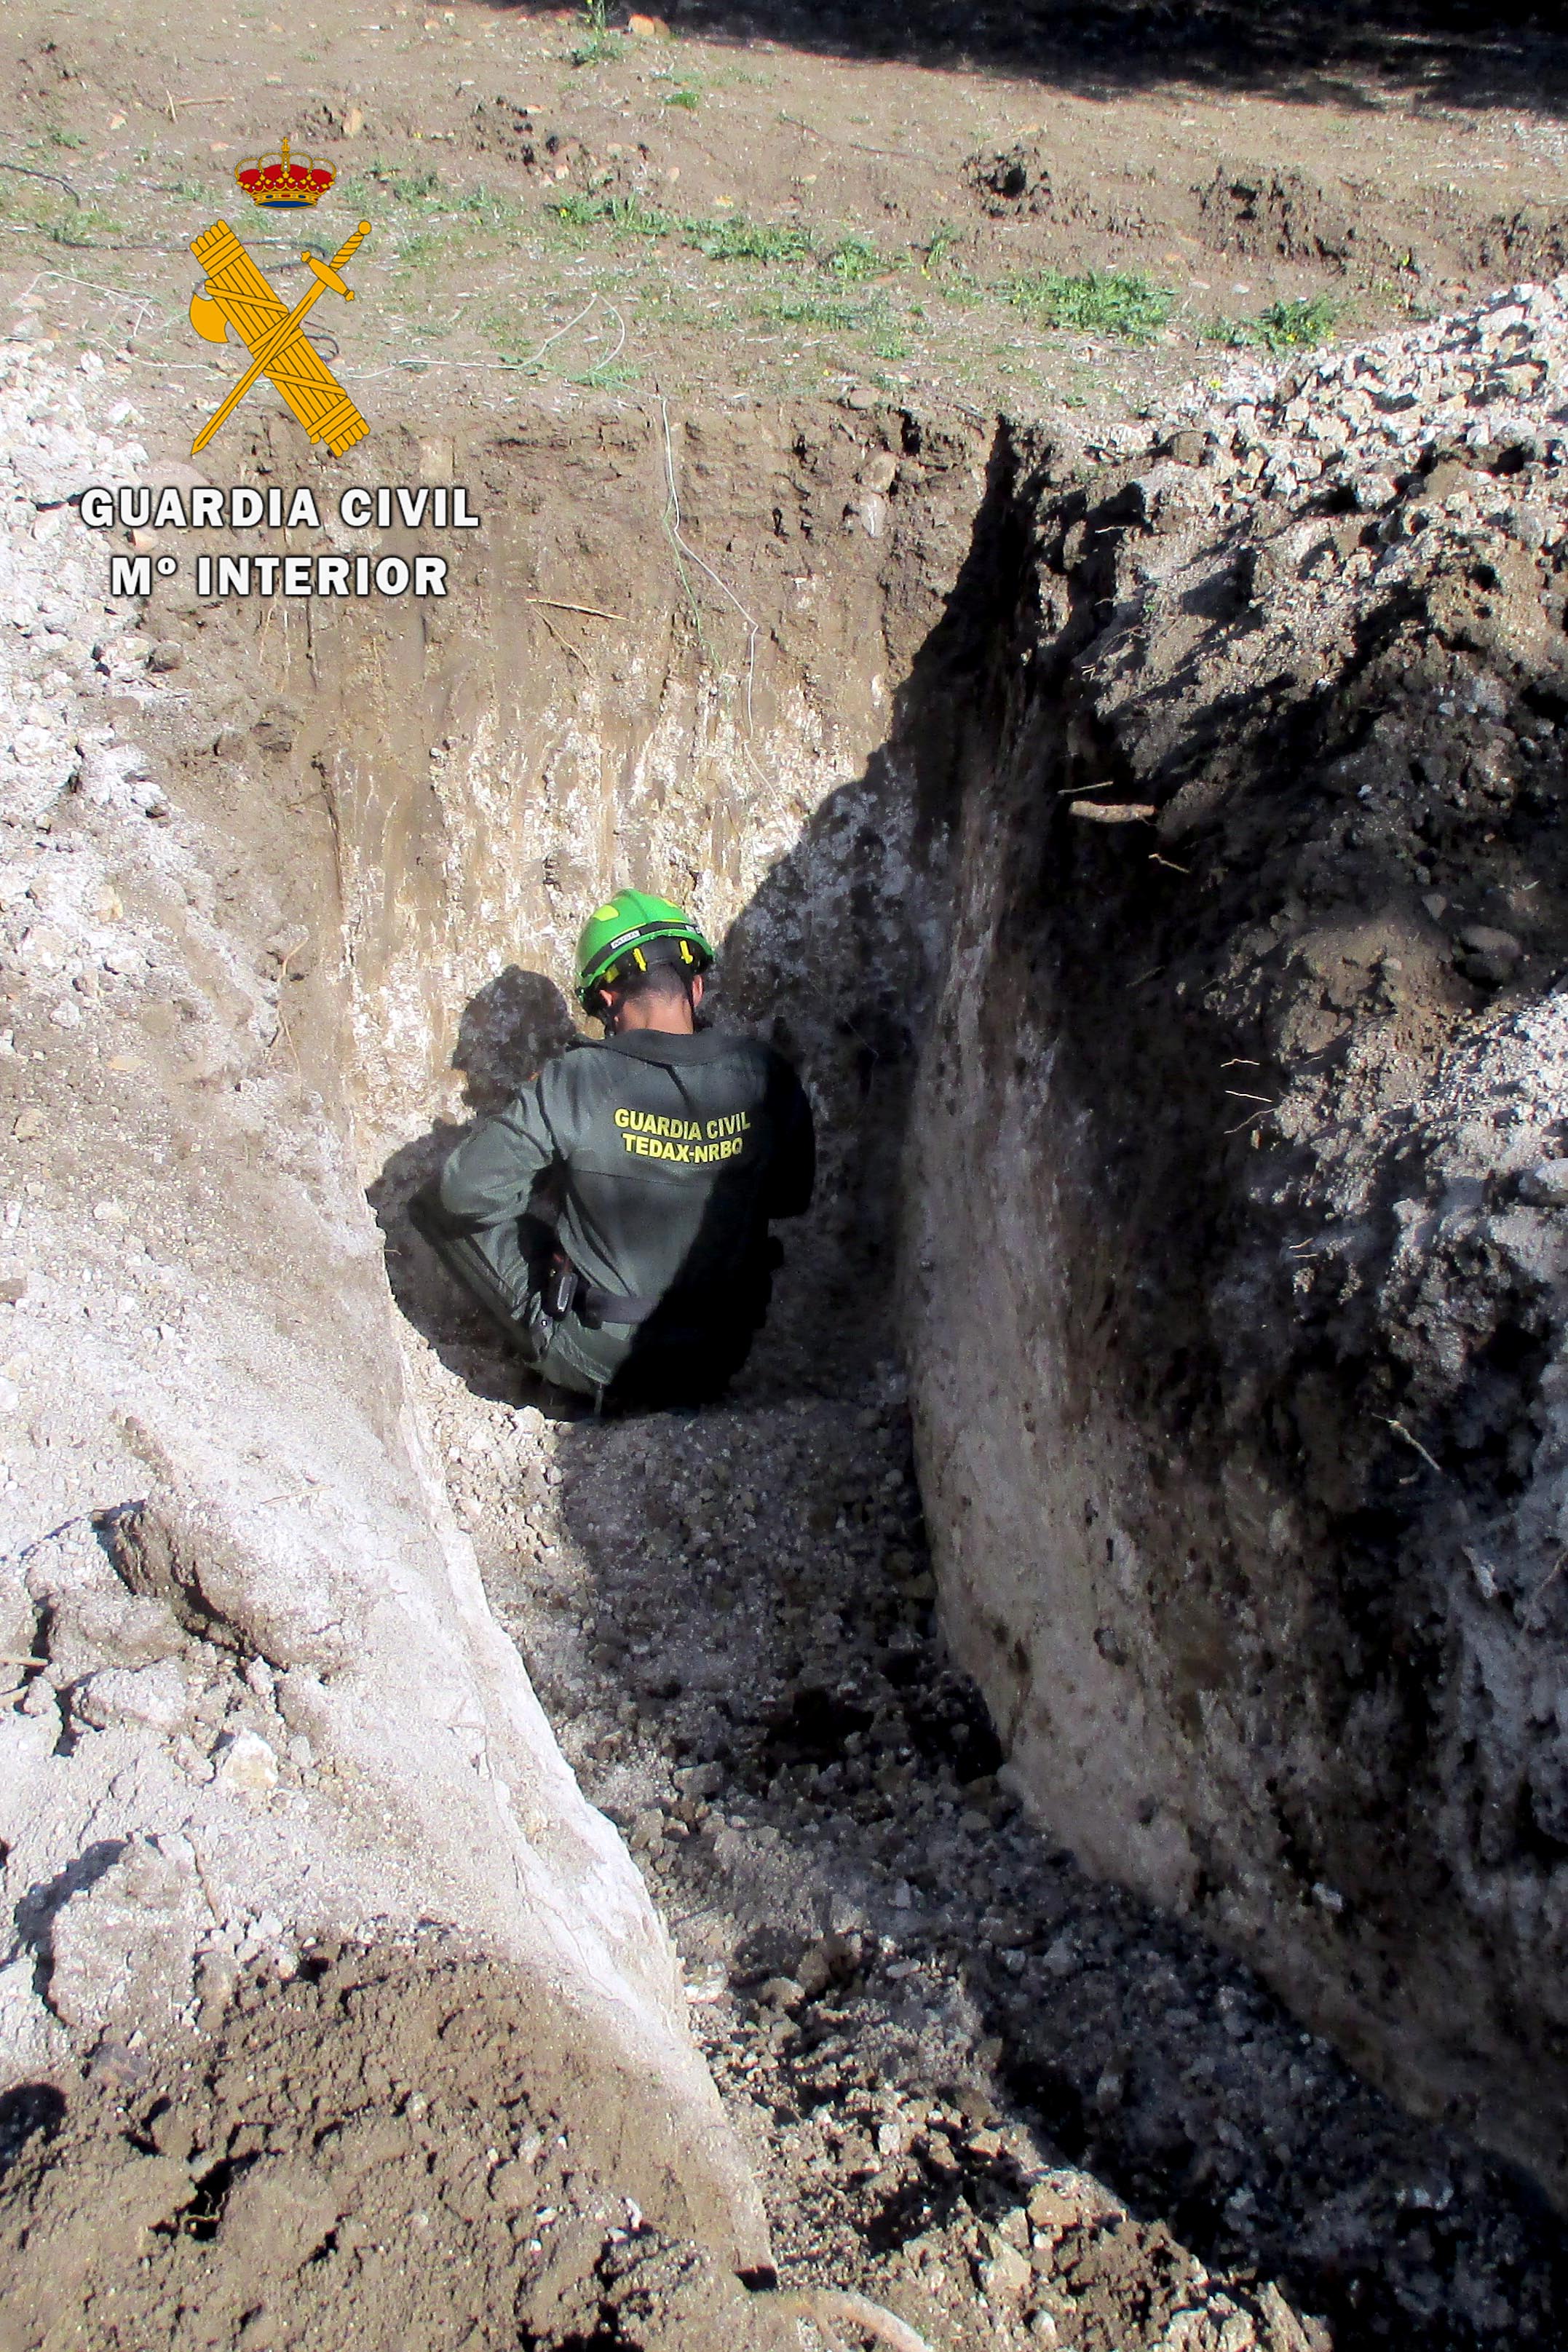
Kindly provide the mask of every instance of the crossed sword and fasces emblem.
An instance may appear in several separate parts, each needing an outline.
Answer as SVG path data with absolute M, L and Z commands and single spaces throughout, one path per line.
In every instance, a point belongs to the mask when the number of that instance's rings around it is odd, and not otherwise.
M 206 285 L 191 298 L 191 323 L 207 341 L 224 342 L 231 326 L 251 352 L 252 364 L 195 439 L 191 455 L 199 455 L 257 380 L 265 373 L 314 442 L 325 441 L 332 455 L 339 457 L 369 432 L 366 421 L 302 331 L 302 320 L 322 292 L 330 289 L 352 302 L 356 297 L 340 274 L 370 232 L 371 223 L 363 221 L 329 263 L 310 253 L 301 256 L 315 281 L 290 310 L 279 299 L 227 224 L 219 220 L 195 240 L 189 248 L 206 271 Z

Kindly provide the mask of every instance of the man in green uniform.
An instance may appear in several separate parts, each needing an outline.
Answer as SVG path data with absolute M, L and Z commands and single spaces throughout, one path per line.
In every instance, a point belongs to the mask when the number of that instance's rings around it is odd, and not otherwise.
M 578 940 L 578 998 L 606 1031 L 603 1043 L 583 1040 L 553 1059 L 499 1115 L 481 1123 L 447 1160 L 440 1179 L 410 1204 L 414 1223 L 532 1367 L 559 1386 L 613 1401 L 687 1402 L 717 1395 L 744 1359 L 767 1307 L 778 1252 L 768 1222 L 805 1212 L 814 1181 L 814 1131 L 808 1103 L 790 1066 L 763 1042 L 697 1025 L 711 947 L 676 905 L 637 890 L 623 890 L 594 912 Z

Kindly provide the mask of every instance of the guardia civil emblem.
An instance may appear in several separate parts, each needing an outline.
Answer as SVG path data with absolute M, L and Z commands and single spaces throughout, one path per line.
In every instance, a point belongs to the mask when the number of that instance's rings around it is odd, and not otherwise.
M 339 457 L 369 432 L 366 420 L 303 332 L 303 320 L 322 293 L 331 290 L 351 302 L 356 296 L 342 274 L 372 228 L 363 220 L 329 262 L 308 251 L 301 257 L 314 281 L 291 309 L 278 296 L 228 223 L 219 220 L 201 234 L 189 247 L 207 275 L 189 304 L 192 326 L 205 340 L 222 344 L 233 333 L 251 353 L 251 364 L 193 443 L 193 457 L 205 447 L 259 377 L 265 374 L 314 443 L 322 442 Z M 313 207 L 336 176 L 331 166 L 292 156 L 285 137 L 277 154 L 246 159 L 236 170 L 235 180 L 258 207 L 270 213 Z

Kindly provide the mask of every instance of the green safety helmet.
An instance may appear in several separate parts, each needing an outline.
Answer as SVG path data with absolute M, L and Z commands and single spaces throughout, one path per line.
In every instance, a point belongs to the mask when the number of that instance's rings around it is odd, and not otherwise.
M 601 986 L 618 984 L 658 963 L 670 964 L 695 977 L 713 962 L 713 951 L 707 940 L 679 908 L 667 899 L 636 889 L 624 889 L 595 908 L 583 928 L 576 950 L 576 986 L 580 1000 L 589 1011 Z

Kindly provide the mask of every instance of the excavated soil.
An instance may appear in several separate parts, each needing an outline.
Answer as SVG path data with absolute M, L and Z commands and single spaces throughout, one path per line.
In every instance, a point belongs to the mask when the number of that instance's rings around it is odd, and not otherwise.
M 629 2128 L 630 2107 L 583 2133 L 567 2126 L 552 2085 L 552 2036 L 534 1989 L 433 1938 L 403 1948 L 307 1949 L 292 1979 L 253 1978 L 201 2035 L 169 2046 L 101 2048 L 79 2089 L 7 2093 L 1 2125 L 14 2157 L 0 2212 L 0 2262 L 6 2283 L 0 2346 L 71 2343 L 99 2352 L 237 2346 L 247 2352 L 339 2352 L 346 2345 L 425 2352 L 506 2344 L 559 2352 L 610 2344 L 705 2352 L 762 2344 L 742 2285 L 691 2243 L 664 2237 L 628 2193 L 615 2143 Z
M 886 1283 L 816 1234 L 795 1244 L 768 1335 L 730 1403 L 706 1414 L 597 1423 L 530 1386 L 409 1234 L 400 1203 L 455 1132 L 446 1074 L 425 1100 L 401 1096 L 404 1143 L 373 1187 L 418 1405 L 502 1616 L 587 1791 L 624 1824 L 682 1952 L 693 2022 L 764 2183 L 783 2285 L 861 2289 L 944 2349 L 1058 2342 L 1089 2352 L 1318 2352 L 1394 2342 L 1441 2350 L 1561 2340 L 1565 2315 L 1560 2231 L 1525 2184 L 1458 2138 L 1400 2116 L 1282 2010 L 1253 1975 L 1188 1927 L 1094 1879 L 1028 1822 L 983 1707 L 940 1640 L 901 1378 L 891 1365 Z M 458 2084 L 444 2087 L 451 1968 L 474 1969 L 468 2007 L 489 2015 L 493 1971 L 351 1953 L 289 1987 L 247 1990 L 237 2014 L 181 2056 L 180 2098 L 199 2109 L 188 2147 L 163 2147 L 153 2110 L 174 2078 L 138 2053 L 132 2084 L 100 2078 L 13 2168 L 3 2210 L 27 2263 L 144 2161 L 167 2205 L 89 2274 L 94 2313 L 125 2298 L 125 2340 L 221 2341 L 256 2317 L 233 2284 L 283 2263 L 250 2343 L 311 2344 L 331 2330 L 354 2351 L 438 2334 L 395 2263 L 373 2300 L 321 2292 L 428 2213 L 447 2277 L 471 2262 L 478 2300 L 458 2296 L 451 2342 L 658 2343 L 666 2308 L 681 2344 L 757 2315 L 683 2247 L 630 2231 L 616 2162 L 591 2152 L 572 2180 L 542 2179 L 521 2221 L 497 2215 L 491 2174 L 545 2118 L 552 2088 L 516 2082 L 500 2024 Z M 855 999 L 855 1031 L 824 1062 L 845 1113 L 833 1150 L 886 1181 L 900 1051 Z M 189 791 L 227 796 L 213 812 L 275 856 L 292 783 L 260 761 L 247 799 L 232 782 L 237 743 L 174 716 Z M 371 2113 L 415 2148 L 326 2248 L 335 2134 Z M 411 2058 L 369 2075 L 344 1990 L 357 1969 L 411 2006 Z M 825 512 L 837 515 L 872 427 L 852 414 L 793 440 Z M 554 2313 L 531 2305 L 554 2208 L 574 2219 Z M 994 516 L 951 615 L 1005 595 Z M 879 820 L 854 801 L 818 830 L 867 848 Z M 200 2182 L 254 2158 L 257 2190 L 223 2205 Z M 256 2105 L 219 2109 L 230 2054 L 256 2078 Z M 931 583 L 903 588 L 907 636 L 931 626 Z M 476 1097 L 495 1075 L 470 1039 L 456 1048 Z M 700 526 L 717 554 L 732 524 L 716 490 Z M 260 750 L 289 741 L 289 706 L 275 699 Z M 319 2090 L 306 2047 L 346 2036 Z M 628 463 L 614 436 L 580 465 L 589 498 L 605 451 Z M 721 436 L 693 428 L 709 475 L 722 477 Z M 209 656 L 191 622 L 173 615 L 196 669 Z M 283 1033 L 311 1066 L 307 1013 Z M 352 796 L 332 802 L 347 860 Z M 822 525 L 807 499 L 799 531 L 809 548 Z M 278 2254 L 279 2205 L 300 2233 Z M 856 1139 L 854 1085 L 870 1108 Z

